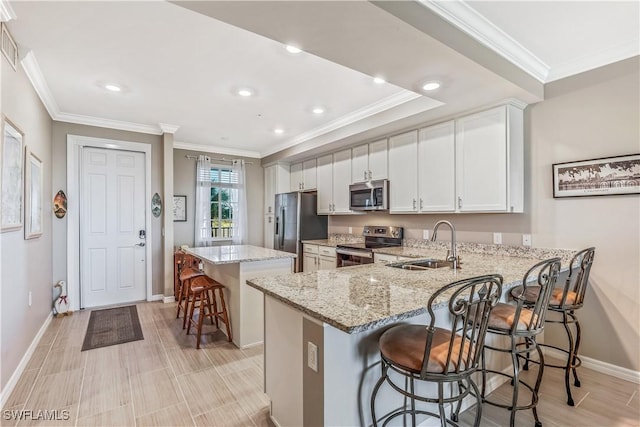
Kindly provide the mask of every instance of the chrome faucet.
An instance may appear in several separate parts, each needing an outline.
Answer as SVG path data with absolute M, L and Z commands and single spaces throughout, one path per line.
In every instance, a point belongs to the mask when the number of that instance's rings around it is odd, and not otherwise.
M 451 230 L 451 251 L 448 250 L 446 260 L 452 263 L 452 267 L 454 270 L 458 268 L 459 260 L 456 247 L 456 231 L 454 225 L 450 222 L 446 220 L 441 220 L 436 223 L 434 227 L 432 236 L 430 241 L 436 241 L 437 236 L 437 232 L 440 225 L 445 224 L 449 226 Z

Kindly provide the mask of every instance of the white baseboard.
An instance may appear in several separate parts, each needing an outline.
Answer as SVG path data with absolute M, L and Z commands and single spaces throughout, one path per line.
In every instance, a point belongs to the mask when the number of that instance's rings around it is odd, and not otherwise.
M 32 341 L 29 347 L 4 388 L 0 393 L 0 407 L 4 407 L 8 399 L 16 385 L 20 377 L 24 371 L 34 352 L 51 321 L 53 317 L 53 313 L 50 311 L 43 324 Z
M 579 355 L 583 367 L 608 375 L 628 381 L 638 384 L 640 384 L 640 372 L 608 363 L 581 355 Z M 552 357 L 563 360 L 566 360 L 567 355 L 559 350 L 547 347 L 543 347 L 543 355 Z
M 175 301 L 175 297 L 173 296 L 163 296 L 163 298 L 162 299 L 165 304 L 170 303 L 176 302 Z
M 151 301 L 161 301 L 165 298 L 163 294 L 155 294 L 154 296 L 153 294 L 150 300 Z

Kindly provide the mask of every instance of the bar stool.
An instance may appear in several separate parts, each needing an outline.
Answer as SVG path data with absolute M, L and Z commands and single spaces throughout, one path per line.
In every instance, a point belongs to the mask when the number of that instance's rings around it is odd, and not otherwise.
M 201 332 L 201 326 L 204 318 L 209 317 L 213 326 L 214 323 L 218 329 L 220 321 L 225 324 L 228 340 L 232 343 L 232 331 L 223 291 L 226 287 L 208 276 L 202 275 L 192 278 L 186 299 L 186 313 L 189 313 L 188 317 L 187 336 L 190 332 L 191 324 L 196 322 L 193 319 L 196 303 L 199 303 L 199 313 L 197 331 L 198 336 L 197 341 L 197 348 L 199 348 Z M 218 309 L 217 298 L 220 298 L 220 309 Z
M 490 312 L 502 294 L 502 276 L 496 274 L 477 277 L 453 282 L 436 291 L 429 299 L 427 309 L 431 319 L 429 326 L 404 324 L 392 327 L 384 332 L 379 340 L 382 370 L 382 375 L 374 387 L 371 398 L 371 411 L 374 427 L 378 422 L 375 412 L 375 400 L 380 387 L 386 382 L 396 391 L 412 401 L 410 407 L 403 406 L 386 415 L 383 426 L 394 418 L 404 414 L 411 414 L 413 425 L 416 426 L 416 414 L 421 414 L 439 417 L 443 427 L 449 424 L 456 425 L 462 401 L 469 393 L 477 399 L 475 425 L 479 427 L 482 410 L 480 394 L 477 387 L 471 378 L 472 374 L 477 371 L 482 350 Z M 417 396 L 414 391 L 415 380 L 438 383 L 438 397 Z M 435 327 L 435 306 L 445 305 L 452 320 L 451 330 Z M 424 410 L 416 410 L 416 401 L 438 404 L 438 414 Z M 405 377 L 405 386 L 401 387 L 394 383 L 389 375 L 389 370 Z M 444 405 L 457 401 L 457 409 L 451 415 L 451 421 L 446 418 Z M 450 384 L 451 396 L 444 397 L 444 384 Z M 410 387 L 407 392 L 407 381 Z
M 510 417 L 510 427 L 515 426 L 515 417 L 518 410 L 532 409 L 536 427 L 542 427 L 537 412 L 538 393 L 543 373 L 544 359 L 541 349 L 536 342 L 536 336 L 544 330 L 544 320 L 551 292 L 554 287 L 561 267 L 560 258 L 554 258 L 537 263 L 524 275 L 522 288 L 525 294 L 534 281 L 539 290 L 537 298 L 533 304 L 526 304 L 524 297 L 518 296 L 514 298 L 515 304 L 498 303 L 489 316 L 487 333 L 509 338 L 510 345 L 507 349 L 485 344 L 483 351 L 482 364 L 482 396 L 483 402 L 507 409 L 511 412 Z M 512 403 L 507 405 L 491 401 L 486 398 L 487 373 L 497 374 L 510 378 L 513 389 Z M 532 349 L 537 350 L 540 362 L 540 367 L 534 387 L 519 378 L 519 358 L 524 352 L 528 354 Z M 511 354 L 513 374 L 486 368 L 486 349 Z M 518 397 L 520 383 L 532 392 L 530 403 L 518 407 Z
M 185 329 L 186 325 L 188 310 L 188 300 L 190 293 L 190 283 L 193 278 L 204 276 L 205 273 L 192 267 L 183 266 L 180 271 L 179 278 L 180 287 L 179 292 L 179 297 L 177 302 L 176 319 L 180 317 L 180 311 L 182 310 L 184 315 L 183 324 L 183 329 Z
M 563 365 L 545 363 L 545 367 L 560 368 L 565 370 L 565 384 L 567 395 L 567 402 L 568 406 L 574 406 L 570 385 L 570 373 L 573 372 L 574 384 L 577 388 L 581 386 L 576 369 L 582 365 L 578 353 L 581 340 L 581 329 L 580 324 L 574 312 L 583 306 L 591 267 L 593 263 L 595 252 L 595 246 L 577 252 L 573 257 L 569 265 L 569 274 L 563 288 L 556 288 L 552 290 L 548 307 L 549 311 L 560 313 L 562 317 L 560 320 L 552 319 L 546 319 L 546 323 L 558 323 L 563 325 L 568 337 L 568 349 L 546 344 L 538 344 L 541 346 L 555 349 L 567 354 L 567 362 Z M 537 287 L 530 287 L 524 294 L 525 304 L 529 305 L 533 304 L 539 291 Z M 522 287 L 511 289 L 511 295 L 515 297 L 522 295 Z M 576 331 L 575 336 L 570 327 L 571 323 L 575 325 Z M 529 359 L 522 368 L 527 370 Z

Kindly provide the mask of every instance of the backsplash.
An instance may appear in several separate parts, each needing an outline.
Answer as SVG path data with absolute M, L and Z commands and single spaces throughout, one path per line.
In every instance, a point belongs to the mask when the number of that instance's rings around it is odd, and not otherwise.
M 355 243 L 364 242 L 364 237 L 360 235 L 351 234 L 347 233 L 330 233 L 328 239 L 330 242 L 343 243 Z

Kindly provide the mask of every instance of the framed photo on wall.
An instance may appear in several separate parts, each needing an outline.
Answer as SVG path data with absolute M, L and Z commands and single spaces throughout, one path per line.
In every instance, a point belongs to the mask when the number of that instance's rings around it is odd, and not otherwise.
M 552 165 L 553 175 L 553 198 L 613 195 L 640 194 L 640 154 L 627 155 L 578 161 L 559 163 Z
M 43 201 L 44 203 L 43 188 L 44 183 L 43 176 L 43 164 L 41 160 L 27 148 L 25 158 L 25 239 L 31 239 L 41 237 L 43 228 Z
M 186 199 L 187 199 L 186 195 L 173 195 L 173 222 L 187 222 L 187 210 Z
M 14 230 L 18 230 L 22 227 L 23 209 L 23 174 L 24 134 L 12 123 L 4 116 L 2 118 L 2 133 L 0 141 L 1 146 L 0 155 L 0 195 L 1 199 L 0 226 L 0 231 L 4 232 Z

